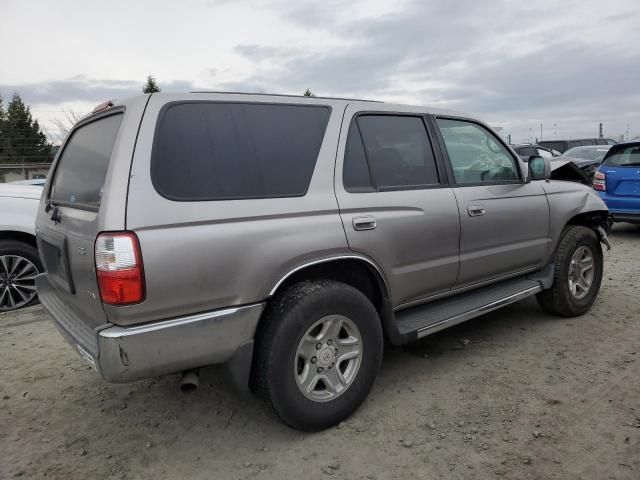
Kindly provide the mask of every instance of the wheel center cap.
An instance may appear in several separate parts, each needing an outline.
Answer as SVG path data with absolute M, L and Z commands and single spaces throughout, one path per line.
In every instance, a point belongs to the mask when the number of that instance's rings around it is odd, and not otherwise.
M 317 357 L 318 359 L 318 364 L 324 367 L 327 367 L 334 363 L 334 353 L 333 348 L 328 346 L 324 346 L 318 353 Z

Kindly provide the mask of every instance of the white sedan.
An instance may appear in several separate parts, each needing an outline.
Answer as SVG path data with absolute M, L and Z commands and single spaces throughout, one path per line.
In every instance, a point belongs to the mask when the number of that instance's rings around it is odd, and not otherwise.
M 30 305 L 37 301 L 35 283 L 35 278 L 42 270 L 42 266 L 36 246 L 35 233 L 35 222 L 36 214 L 43 188 L 42 184 L 18 184 L 9 183 L 0 185 L 0 311 L 8 311 Z

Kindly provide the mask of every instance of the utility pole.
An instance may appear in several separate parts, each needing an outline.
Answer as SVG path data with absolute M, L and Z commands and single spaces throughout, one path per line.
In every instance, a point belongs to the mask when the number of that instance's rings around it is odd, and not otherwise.
M 599 126 L 599 138 L 603 138 L 603 123 L 600 123 Z
M 511 134 L 508 134 L 508 144 L 511 145 L 512 145 L 512 139 Z
M 541 121 L 540 126 L 540 141 L 542 141 L 543 137 L 543 125 Z

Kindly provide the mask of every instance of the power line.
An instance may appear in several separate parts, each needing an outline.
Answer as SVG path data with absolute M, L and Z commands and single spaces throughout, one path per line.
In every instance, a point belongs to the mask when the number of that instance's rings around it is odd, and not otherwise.
M 10 128 L 12 129 L 8 129 L 7 132 L 24 131 L 32 131 L 33 129 L 26 128 L 22 129 L 18 129 Z M 58 127 L 55 128 L 43 127 L 49 130 L 63 130 L 62 128 L 58 128 Z M 0 131 L 0 136 L 2 133 L 2 131 Z

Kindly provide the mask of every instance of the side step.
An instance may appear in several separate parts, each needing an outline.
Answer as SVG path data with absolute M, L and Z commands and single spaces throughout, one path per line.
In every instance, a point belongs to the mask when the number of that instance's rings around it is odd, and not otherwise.
M 403 341 L 407 343 L 460 323 L 536 294 L 544 289 L 540 281 L 528 278 L 518 278 L 505 281 L 422 305 L 408 308 L 395 313 L 396 324 Z

